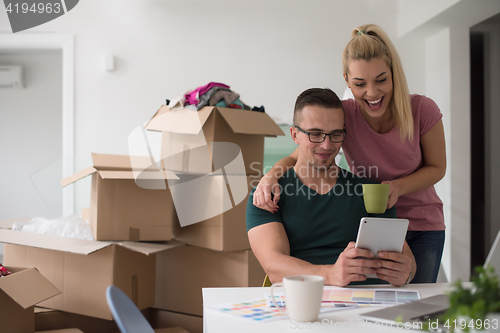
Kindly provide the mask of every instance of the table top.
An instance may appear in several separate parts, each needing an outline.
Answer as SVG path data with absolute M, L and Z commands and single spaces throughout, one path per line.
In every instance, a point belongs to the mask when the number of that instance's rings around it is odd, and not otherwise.
M 360 318 L 361 314 L 379 309 L 382 307 L 359 307 L 352 309 L 321 313 L 315 323 L 299 323 L 286 319 L 262 323 L 235 317 L 210 308 L 213 305 L 236 302 L 241 302 L 255 299 L 264 298 L 266 293 L 270 293 L 270 288 L 203 288 L 204 324 L 204 333 L 231 333 L 236 332 L 240 333 L 250 332 L 254 333 L 279 332 L 295 332 L 299 331 L 310 332 L 344 332 L 367 332 L 371 331 L 390 332 L 409 332 L 402 328 L 382 326 L 377 323 L 369 322 Z M 450 289 L 452 285 L 448 283 L 437 283 L 435 284 L 411 284 L 396 288 L 386 285 L 349 286 L 349 288 L 370 289 L 416 290 L 420 292 L 420 297 L 424 298 L 440 294 Z

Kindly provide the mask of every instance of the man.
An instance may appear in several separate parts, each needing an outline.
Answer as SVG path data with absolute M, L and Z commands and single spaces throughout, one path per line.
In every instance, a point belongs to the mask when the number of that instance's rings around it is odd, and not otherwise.
M 305 91 L 297 98 L 294 111 L 294 126 L 290 129 L 292 138 L 299 147 L 298 158 L 295 167 L 286 172 L 279 182 L 281 193 L 277 212 L 271 213 L 253 206 L 253 191 L 248 201 L 246 217 L 248 234 L 251 248 L 272 282 L 279 282 L 286 276 L 304 274 L 323 276 L 327 285 L 345 286 L 351 283 L 380 283 L 379 279 L 367 279 L 366 274 L 376 274 L 380 279 L 388 282 L 395 286 L 400 286 L 410 281 L 416 270 L 415 262 L 411 251 L 405 241 L 402 253 L 388 252 L 379 253 L 380 259 L 373 259 L 373 254 L 367 250 L 354 248 L 361 217 L 369 216 L 364 207 L 361 185 L 371 181 L 356 176 L 338 167 L 335 160 L 346 134 L 344 127 L 344 114 L 341 102 L 335 93 L 329 89 L 312 88 Z M 378 216 L 396 218 L 395 207 Z

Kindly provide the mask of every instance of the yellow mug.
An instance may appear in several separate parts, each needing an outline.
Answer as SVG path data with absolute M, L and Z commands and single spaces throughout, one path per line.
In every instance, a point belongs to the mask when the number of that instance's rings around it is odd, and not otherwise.
M 390 185 L 388 184 L 362 184 L 363 192 L 363 197 L 365 208 L 368 213 L 377 214 L 381 214 L 385 212 L 387 207 L 389 195 Z

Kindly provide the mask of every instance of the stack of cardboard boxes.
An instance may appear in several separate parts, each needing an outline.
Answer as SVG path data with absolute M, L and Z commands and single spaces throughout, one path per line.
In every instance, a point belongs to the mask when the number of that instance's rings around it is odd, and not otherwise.
M 169 181 L 170 187 L 177 214 L 173 224 L 173 237 L 187 245 L 157 254 L 156 281 L 156 296 L 153 315 L 157 317 L 166 316 L 169 311 L 193 316 L 203 316 L 202 287 L 228 287 L 261 286 L 265 274 L 250 248 L 246 231 L 245 216 L 248 195 L 262 175 L 265 136 L 283 135 L 282 131 L 268 115 L 260 112 L 212 107 L 205 107 L 197 112 L 186 109 L 172 112 L 164 105 L 147 124 L 146 129 L 162 132 L 161 154 L 166 169 L 173 170 L 180 179 Z
M 62 180 L 64 186 L 88 176 L 92 176 L 91 203 L 88 216 L 95 241 L 24 232 L 5 229 L 0 230 L 0 242 L 5 243 L 4 261 L 9 266 L 35 267 L 54 285 L 62 292 L 58 295 L 37 304 L 41 307 L 59 311 L 38 311 L 35 315 L 36 330 L 43 330 L 76 327 L 85 332 L 106 333 L 115 333 L 119 331 L 115 324 L 105 296 L 106 288 L 110 285 L 115 285 L 125 292 L 142 311 L 151 308 L 155 301 L 155 278 L 156 254 L 185 244 L 176 241 L 164 242 L 171 240 L 173 215 L 175 215 L 169 191 L 144 189 L 136 185 L 135 179 L 139 173 L 141 180 L 148 182 L 163 182 L 165 188 L 167 179 L 176 177 L 172 172 L 150 168 L 148 159 L 113 155 L 92 154 L 93 166 Z M 135 162 L 133 168 L 131 160 Z M 157 241 L 152 243 L 144 241 Z
M 118 332 L 106 302 L 105 291 L 108 285 L 116 285 L 129 296 L 155 327 L 180 326 L 192 332 L 202 332 L 202 288 L 260 286 L 265 274 L 249 247 L 245 224 L 245 212 L 249 191 L 261 177 L 265 136 L 283 135 L 282 131 L 266 113 L 209 107 L 194 113 L 183 110 L 170 113 L 165 105 L 153 117 L 146 128 L 150 130 L 162 131 L 162 162 L 159 167 L 148 158 L 97 154 L 92 155 L 94 165 L 63 180 L 65 186 L 88 176 L 92 177 L 91 201 L 88 217 L 95 241 L 90 241 L 0 229 L 0 242 L 5 243 L 5 264 L 11 266 L 34 267 L 62 293 L 41 302 L 40 306 L 58 311 L 41 311 L 37 314 L 39 329 L 78 327 L 85 332 L 91 322 L 92 332 Z

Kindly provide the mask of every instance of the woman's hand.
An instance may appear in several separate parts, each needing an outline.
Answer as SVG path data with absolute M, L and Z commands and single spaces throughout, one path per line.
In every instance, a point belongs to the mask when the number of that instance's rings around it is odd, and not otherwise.
M 263 176 L 255 190 L 253 197 L 253 204 L 259 208 L 274 213 L 278 210 L 278 203 L 280 198 L 281 190 L 278 180 L 282 177 L 284 173 L 295 166 L 298 158 L 298 147 L 292 154 L 280 160 Z
M 277 177 L 269 176 L 265 175 L 260 181 L 258 185 L 255 190 L 253 197 L 253 204 L 257 207 L 264 210 L 274 213 L 278 210 L 278 204 L 280 197 L 280 187 L 276 178 Z
M 396 203 L 397 202 L 400 195 L 400 191 L 398 186 L 397 181 L 384 181 L 380 184 L 388 184 L 390 185 L 389 196 L 387 207 L 387 209 L 389 209 L 393 207 Z M 254 199 L 255 201 L 255 196 Z

